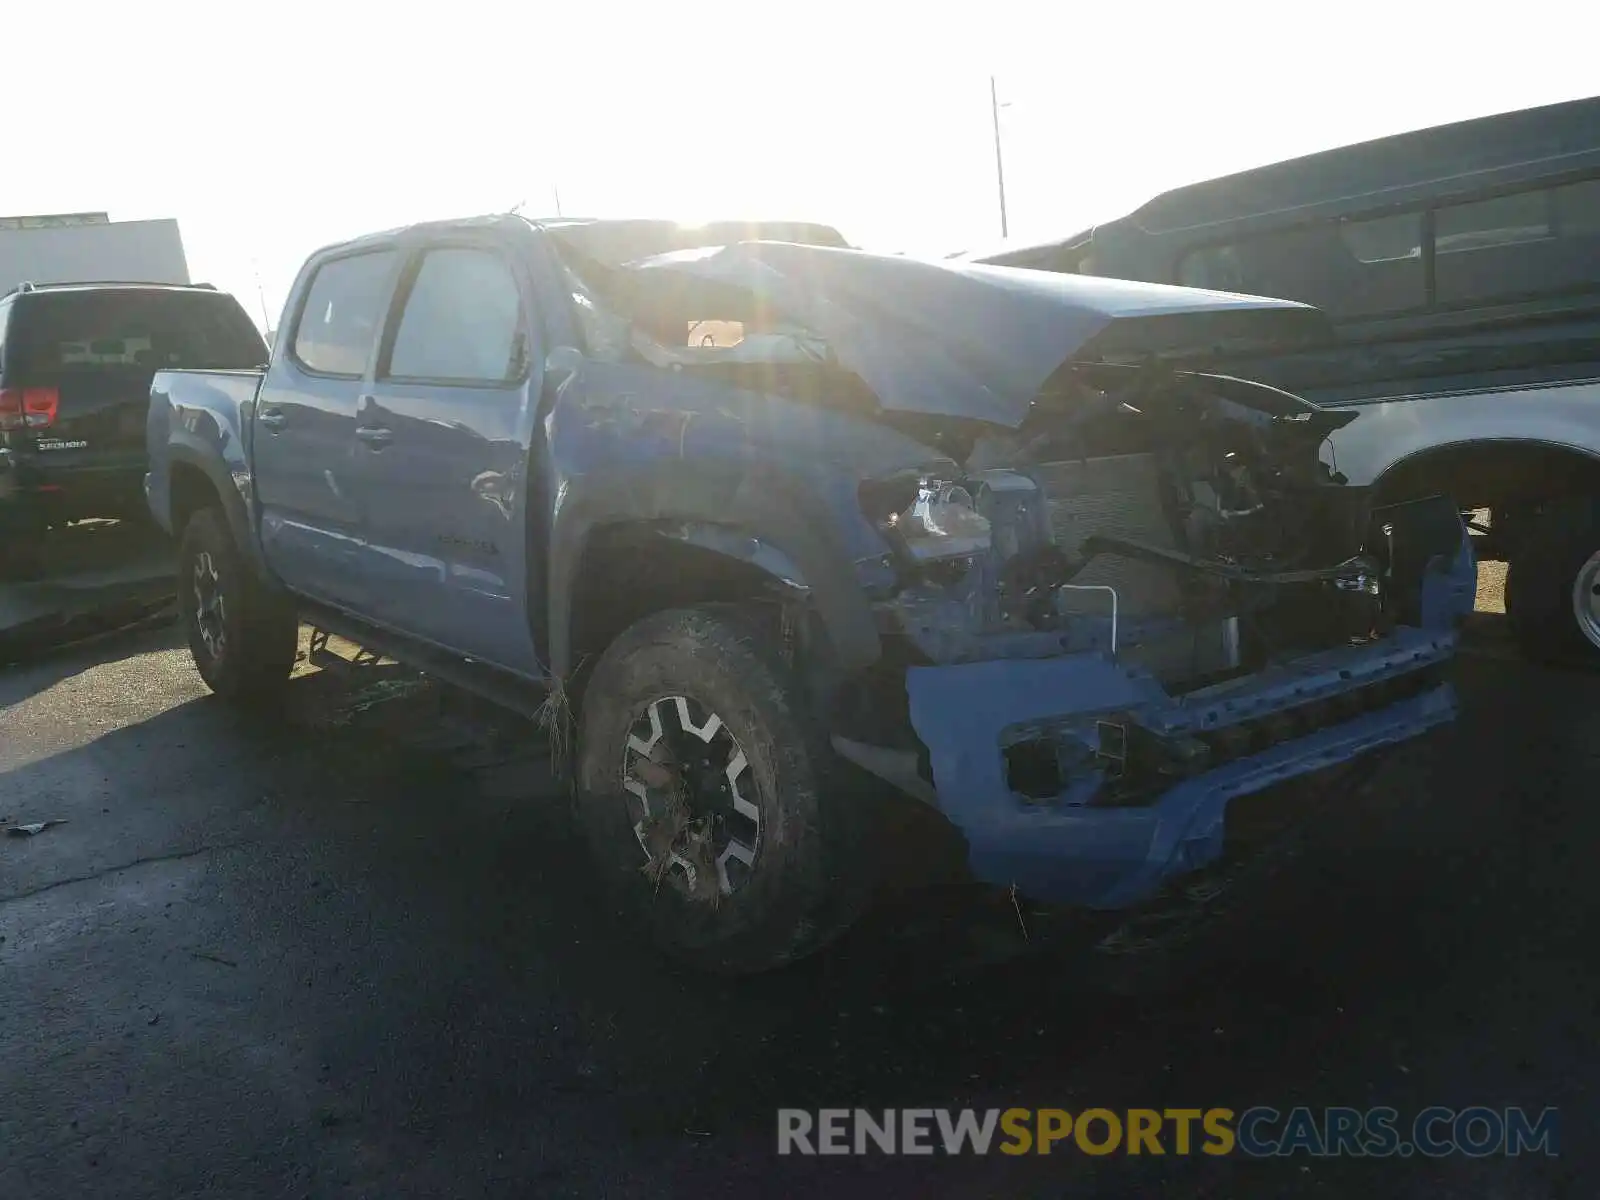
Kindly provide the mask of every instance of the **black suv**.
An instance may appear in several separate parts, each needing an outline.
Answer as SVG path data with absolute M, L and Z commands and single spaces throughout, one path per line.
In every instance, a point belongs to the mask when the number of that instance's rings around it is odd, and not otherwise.
M 264 364 L 269 354 L 260 333 L 234 298 L 207 285 L 183 286 L 119 282 L 19 286 L 0 299 L 0 573 L 24 577 L 36 570 L 40 543 L 47 528 L 90 517 L 140 518 L 143 514 L 144 430 L 151 379 L 162 368 L 252 368 Z

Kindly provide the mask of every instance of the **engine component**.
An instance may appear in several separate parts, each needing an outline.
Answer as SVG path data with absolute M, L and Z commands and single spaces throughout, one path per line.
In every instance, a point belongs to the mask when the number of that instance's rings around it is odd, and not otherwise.
M 1173 526 L 1162 503 L 1161 474 L 1156 455 L 1145 453 L 1051 463 L 1038 467 L 1035 473 L 1046 493 L 1055 541 L 1069 557 L 1090 560 L 1071 577 L 1076 585 L 1114 587 L 1124 615 L 1131 618 L 1174 614 L 1180 610 L 1183 593 L 1172 567 L 1115 554 L 1096 554 L 1084 546 L 1090 537 L 1111 535 L 1176 550 Z M 1061 595 L 1060 610 L 1070 615 L 1104 615 L 1105 599 L 1080 592 Z
M 917 497 L 910 507 L 896 519 L 895 525 L 909 553 L 920 562 L 967 556 L 987 551 L 990 547 L 991 531 L 989 521 L 979 513 L 968 490 L 959 484 L 924 479 L 919 487 Z

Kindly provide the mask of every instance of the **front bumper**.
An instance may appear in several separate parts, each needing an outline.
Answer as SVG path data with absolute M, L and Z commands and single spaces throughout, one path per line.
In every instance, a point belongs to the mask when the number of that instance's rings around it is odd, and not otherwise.
M 1044 660 L 1003 660 L 909 668 L 906 681 L 912 726 L 928 751 L 937 804 L 968 841 L 970 866 L 979 880 L 1016 889 L 1041 901 L 1115 909 L 1146 899 L 1166 880 L 1216 861 L 1222 852 L 1225 813 L 1229 800 L 1420 735 L 1456 715 L 1454 689 L 1434 679 L 1457 647 L 1455 632 L 1403 627 L 1379 641 L 1310 655 L 1258 674 L 1173 699 L 1152 676 L 1094 652 Z M 1079 757 L 1058 795 L 1026 797 L 1014 789 L 1007 754 L 1024 743 L 1070 745 Z M 1105 804 L 1106 785 L 1137 753 L 1157 763 L 1166 788 L 1129 803 Z

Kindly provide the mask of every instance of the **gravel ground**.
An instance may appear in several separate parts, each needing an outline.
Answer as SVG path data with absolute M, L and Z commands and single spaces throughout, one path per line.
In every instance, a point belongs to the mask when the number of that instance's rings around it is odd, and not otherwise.
M 536 759 L 481 766 L 440 732 L 439 699 L 382 666 L 352 680 L 307 671 L 282 718 L 239 717 L 207 697 L 170 628 L 119 636 L 0 673 L 0 821 L 66 819 L 37 837 L 0 839 L 0 1198 L 472 1195 L 795 1195 L 1345 1197 L 1591 1197 L 1600 1192 L 1586 1134 L 1596 1123 L 1596 844 L 1600 844 L 1600 680 L 1517 663 L 1495 616 L 1487 614 L 1459 671 L 1467 712 L 1460 724 L 1402 752 L 1316 817 L 1297 857 L 1241 893 L 1189 948 L 1119 982 L 1079 949 L 1023 945 L 1012 910 L 936 893 L 897 895 L 833 952 L 776 976 L 732 984 L 677 972 L 642 950 L 594 890 Z M 1191 1157 L 795 1161 L 774 1156 L 776 1106 L 1395 1106 L 1479 1104 L 1561 1109 L 1562 1158 L 1248 1161 Z

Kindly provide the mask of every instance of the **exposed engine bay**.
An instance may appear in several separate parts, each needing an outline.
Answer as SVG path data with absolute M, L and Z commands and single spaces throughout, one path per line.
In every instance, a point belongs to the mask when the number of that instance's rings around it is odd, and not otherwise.
M 1471 550 L 1457 511 L 1442 497 L 1378 511 L 1322 457 L 1329 434 L 1357 417 L 1248 381 L 1204 373 L 1206 363 L 1332 333 L 1319 311 L 1284 300 L 800 245 L 752 241 L 618 262 L 556 231 L 586 358 L 642 370 L 618 394 L 648 389 L 676 435 L 659 439 L 664 454 L 736 474 L 726 530 L 698 530 L 696 544 L 757 564 L 764 543 L 740 530 L 738 497 L 764 491 L 770 471 L 799 503 L 792 516 L 767 514 L 770 590 L 787 650 L 804 672 L 838 755 L 941 811 L 965 837 L 976 877 L 1066 902 L 1119 908 L 1221 855 L 1229 800 L 1422 733 L 1454 715 L 1454 696 L 1438 675 L 1454 650 L 1453 624 L 1470 600 Z M 874 634 L 864 654 L 841 661 L 836 632 Z M 790 563 L 782 542 L 811 550 L 810 564 Z
M 1374 523 L 1365 489 L 1351 488 L 1318 454 L 1329 433 L 1356 418 L 1259 383 L 1183 369 L 1236 337 L 1271 342 L 1322 318 L 1313 310 L 1283 301 L 1098 281 L 1093 296 L 1076 292 L 1084 281 L 1030 271 L 960 270 L 835 250 L 747 243 L 609 265 L 572 246 L 563 250 L 590 352 L 867 416 L 934 450 L 929 465 L 860 484 L 861 509 L 896 551 L 895 586 L 875 603 L 881 634 L 907 652 L 889 666 L 1053 657 L 1097 649 L 1151 674 L 1174 695 L 1313 651 L 1371 640 L 1408 618 L 1397 598 L 1414 600 L 1421 584 L 1392 578 L 1394 522 Z M 1461 534 L 1456 513 L 1443 501 L 1443 519 L 1427 526 L 1418 578 L 1433 554 L 1456 555 Z M 950 318 L 984 314 L 971 329 Z
M 1294 398 L 1244 381 L 1149 368 L 1078 364 L 1064 369 L 1016 430 L 940 428 L 932 437 L 962 469 L 952 477 L 877 481 L 863 489 L 863 503 L 905 555 L 904 585 L 882 611 L 930 662 L 1105 649 L 1181 690 L 1258 668 L 1278 658 L 1375 636 L 1387 622 L 1382 585 L 1386 554 L 1366 552 L 1365 493 L 1349 487 L 1317 457 L 1330 414 L 1281 404 Z

